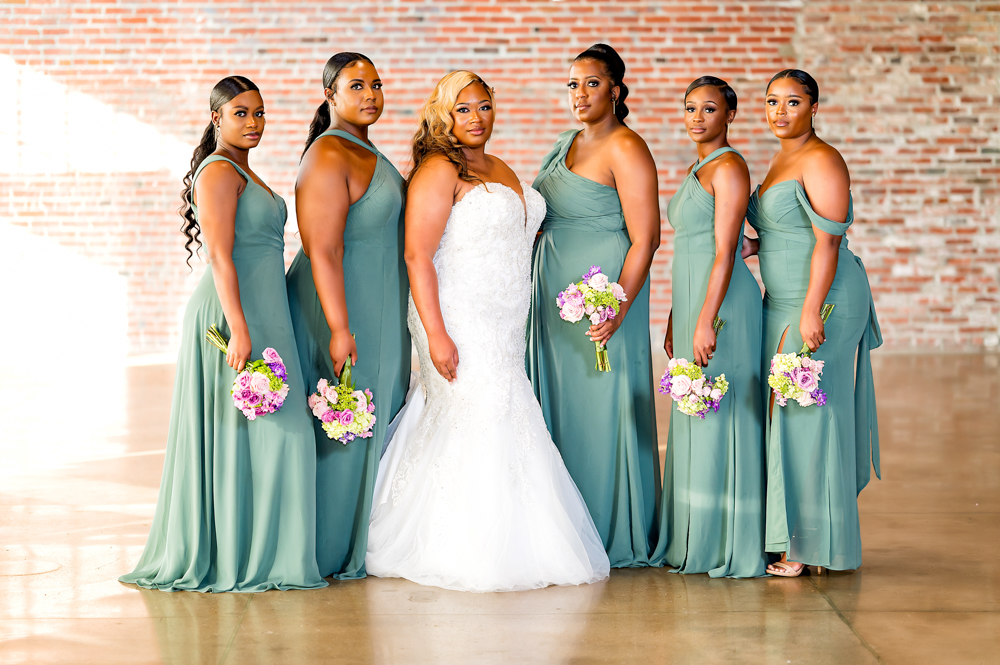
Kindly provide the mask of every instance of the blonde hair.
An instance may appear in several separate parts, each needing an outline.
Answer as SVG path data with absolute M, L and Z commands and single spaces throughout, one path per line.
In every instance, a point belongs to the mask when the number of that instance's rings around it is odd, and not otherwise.
M 428 100 L 421 109 L 419 115 L 419 126 L 412 140 L 412 168 L 407 178 L 408 185 L 422 164 L 433 155 L 440 154 L 457 167 L 459 178 L 468 182 L 477 183 L 479 179 L 470 175 L 462 146 L 452 132 L 454 123 L 451 113 L 455 106 L 459 95 L 467 87 L 476 83 L 481 84 L 486 91 L 492 105 L 494 101 L 493 89 L 478 75 L 469 71 L 461 70 L 449 73 L 438 82 Z

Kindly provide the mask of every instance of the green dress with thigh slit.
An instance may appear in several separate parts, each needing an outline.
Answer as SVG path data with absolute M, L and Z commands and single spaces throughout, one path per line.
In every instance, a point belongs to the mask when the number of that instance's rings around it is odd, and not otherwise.
M 313 419 L 317 448 L 317 524 L 316 555 L 322 575 L 343 579 L 364 578 L 372 494 L 387 428 L 403 404 L 409 382 L 411 345 L 406 319 L 408 280 L 403 257 L 403 179 L 391 163 L 373 147 L 342 130 L 329 130 L 320 136 L 338 136 L 373 152 L 377 157 L 376 167 L 366 192 L 349 209 L 344 232 L 344 282 L 350 329 L 356 340 L 359 358 L 352 374 L 357 389 L 370 389 L 374 397 L 376 422 L 371 439 L 356 439 L 345 445 L 327 437 L 318 419 Z M 336 382 L 329 352 L 331 333 L 316 290 L 309 258 L 300 249 L 287 275 L 288 300 L 308 390 L 313 392 L 320 377 Z
M 545 159 L 533 186 L 546 199 L 547 209 L 533 256 L 531 311 L 528 324 L 527 370 L 551 434 L 592 515 L 613 567 L 647 566 L 655 541 L 655 514 L 660 486 L 653 392 L 649 322 L 649 278 L 638 294 L 627 294 L 633 300 L 624 320 L 607 345 L 611 372 L 595 370 L 595 346 L 586 335 L 587 320 L 574 325 L 560 318 L 556 295 L 597 264 L 612 281 L 617 281 L 631 244 L 617 191 L 571 172 L 564 161 L 577 131 L 562 133 L 553 150 Z
M 704 372 L 714 377 L 724 374 L 730 386 L 717 412 L 710 412 L 704 420 L 682 414 L 672 404 L 664 473 L 658 544 L 653 556 L 653 565 L 670 565 L 682 573 L 707 573 L 712 577 L 755 577 L 765 574 L 764 533 L 765 474 L 759 361 L 762 329 L 761 291 L 737 249 L 731 279 L 718 315 L 726 323 L 717 336 L 716 351 Z M 726 147 L 713 152 L 694 166 L 668 204 L 668 220 L 675 230 L 672 274 L 673 357 L 693 361 L 693 333 L 705 299 L 716 252 L 715 227 L 715 198 L 706 192 L 695 175 L 706 164 L 734 149 Z
M 208 164 L 226 160 L 247 182 L 237 204 L 232 258 L 238 276 L 240 300 L 252 343 L 251 360 L 261 359 L 264 348 L 273 347 L 285 362 L 289 391 L 281 410 L 249 421 L 234 405 L 230 393 L 236 372 L 225 363 L 225 356 L 204 338 L 208 327 L 214 323 L 227 338 L 230 334 L 211 270 L 206 271 L 188 303 L 183 322 L 163 474 L 157 506 L 146 547 L 134 571 L 118 579 L 144 587 L 165 590 L 257 592 L 272 589 L 319 588 L 327 585 L 319 573 L 315 552 L 315 439 L 304 392 L 305 387 L 288 307 L 284 277 L 283 236 L 286 213 L 284 201 L 253 181 L 238 165 L 220 156 L 210 156 L 197 168 L 193 182 Z
M 825 363 L 819 387 L 827 394 L 827 405 L 802 407 L 792 400 L 784 408 L 775 404 L 765 427 L 768 480 L 766 511 L 766 551 L 788 553 L 788 560 L 837 570 L 856 569 L 862 564 L 857 496 L 870 480 L 872 464 L 880 475 L 877 421 L 870 352 L 883 343 L 863 262 L 849 250 L 846 232 L 853 221 L 853 201 L 843 224 L 822 217 L 813 210 L 802 184 L 795 179 L 774 184 L 761 196 L 758 188 L 751 198 L 746 218 L 760 235 L 760 270 L 765 285 L 762 369 L 762 394 L 766 410 L 771 395 L 766 382 L 771 362 L 787 329 L 782 353 L 799 352 L 803 343 L 799 328 L 801 312 L 809 284 L 812 253 L 815 244 L 814 225 L 825 233 L 842 236 L 835 277 L 825 302 L 835 306 L 825 326 L 825 341 L 812 357 Z

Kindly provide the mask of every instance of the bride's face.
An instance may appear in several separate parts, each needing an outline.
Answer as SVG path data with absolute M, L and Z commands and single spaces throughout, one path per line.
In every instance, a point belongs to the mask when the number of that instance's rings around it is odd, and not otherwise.
M 471 148 L 476 148 L 484 146 L 491 136 L 495 117 L 493 104 L 487 91 L 483 85 L 477 82 L 469 85 L 462 90 L 451 113 L 454 124 L 452 132 L 461 145 Z

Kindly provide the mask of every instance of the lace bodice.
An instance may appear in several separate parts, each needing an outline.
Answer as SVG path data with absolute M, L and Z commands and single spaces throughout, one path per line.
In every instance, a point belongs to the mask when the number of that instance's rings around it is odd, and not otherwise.
M 474 187 L 453 207 L 434 261 L 438 276 L 440 303 L 447 330 L 459 349 L 458 379 L 450 386 L 434 368 L 430 360 L 426 336 L 411 298 L 408 322 L 416 343 L 421 369 L 421 379 L 429 398 L 437 391 L 461 391 L 470 377 L 482 369 L 494 374 L 522 368 L 525 342 L 524 331 L 530 303 L 531 253 L 534 239 L 545 213 L 545 200 L 526 183 L 521 183 L 525 206 L 515 191 L 498 182 Z
M 439 298 L 446 329 L 458 348 L 459 362 L 456 381 L 449 383 L 438 373 L 430 358 L 427 336 L 411 296 L 408 305 L 408 323 L 419 358 L 421 384 L 427 404 L 420 431 L 407 451 L 392 483 L 393 499 L 398 499 L 422 455 L 428 434 L 442 419 L 485 426 L 512 420 L 527 429 L 524 400 L 511 396 L 523 392 L 530 395 L 530 386 L 524 369 L 525 329 L 530 303 L 531 254 L 534 239 L 545 213 L 545 201 L 538 192 L 522 182 L 525 206 L 515 191 L 499 183 L 480 184 L 468 192 L 452 209 L 434 261 L 438 277 Z M 523 460 L 535 437 L 525 430 L 518 440 L 518 459 Z M 519 465 L 515 463 L 514 476 L 521 476 Z M 448 464 L 446 457 L 437 463 Z

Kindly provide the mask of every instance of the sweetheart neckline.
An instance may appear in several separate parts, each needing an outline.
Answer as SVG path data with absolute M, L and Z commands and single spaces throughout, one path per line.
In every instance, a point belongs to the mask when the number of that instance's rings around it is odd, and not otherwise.
M 519 180 L 518 183 L 522 189 L 522 195 L 518 195 L 518 193 L 509 186 L 503 183 L 494 181 L 486 182 L 481 182 L 468 191 L 462 198 L 453 205 L 453 208 L 466 200 L 469 194 L 474 191 L 481 189 L 489 194 L 493 194 L 486 187 L 486 185 L 497 185 L 507 190 L 516 196 L 522 204 L 524 216 L 523 215 L 524 223 L 523 228 L 527 229 L 528 225 L 527 190 L 538 192 L 531 185 L 524 181 Z
M 778 182 L 771 185 L 767 190 L 762 193 L 760 191 L 761 184 L 757 185 L 756 193 L 759 199 L 777 187 L 786 183 L 798 183 L 801 187 L 801 182 L 796 179 L 790 179 Z

